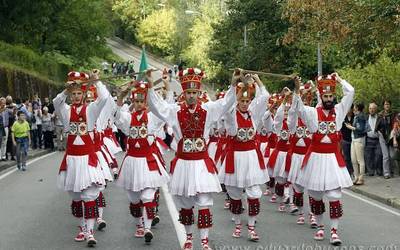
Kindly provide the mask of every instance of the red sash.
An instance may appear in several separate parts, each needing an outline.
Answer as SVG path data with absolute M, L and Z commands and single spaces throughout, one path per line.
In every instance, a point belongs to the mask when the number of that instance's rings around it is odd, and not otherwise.
M 336 157 L 339 167 L 347 167 L 342 154 L 340 150 L 340 145 L 339 143 L 341 139 L 341 135 L 339 131 L 336 131 L 336 133 L 331 133 L 326 135 L 321 133 L 318 131 L 312 135 L 312 140 L 311 145 L 308 150 L 306 154 L 302 164 L 302 169 L 306 166 L 310 157 L 311 153 L 318 153 L 323 154 L 334 153 Z M 334 109 L 331 110 L 327 116 L 323 113 L 322 107 L 317 108 L 318 118 L 318 122 L 335 122 L 336 115 Z M 322 139 L 326 136 L 328 136 L 331 142 L 332 143 L 321 143 Z
M 194 112 L 190 112 L 186 104 L 182 104 L 180 109 L 177 113 L 179 123 L 183 138 L 199 138 L 203 138 L 207 111 L 202 108 L 201 105 L 197 105 Z M 175 157 L 171 162 L 170 173 L 173 174 L 176 164 L 179 159 L 186 160 L 204 160 L 206 166 L 209 173 L 217 173 L 217 170 L 213 161 L 209 156 L 207 150 L 200 152 L 191 152 L 189 153 L 183 152 L 183 139 L 179 140 L 177 150 Z
M 146 136 L 145 138 L 140 138 L 136 139 L 128 137 L 128 145 L 127 156 L 142 158 L 146 158 L 147 164 L 150 171 L 157 171 L 161 174 L 159 167 L 155 158 L 153 154 L 155 149 L 150 145 Z M 135 112 L 131 114 L 131 127 L 137 126 L 137 127 L 145 125 L 147 126 L 148 122 L 147 111 L 139 111 L 143 113 L 139 121 L 137 118 L 140 112 Z
M 264 159 L 261 153 L 259 145 L 255 139 L 247 141 L 240 141 L 236 136 L 234 137 L 231 136 L 228 140 L 225 149 L 226 153 L 225 164 L 225 172 L 230 174 L 234 173 L 235 168 L 234 155 L 235 151 L 247 151 L 256 150 L 258 158 L 260 169 L 265 169 Z M 248 115 L 247 120 L 237 109 L 236 114 L 236 118 L 237 122 L 238 130 L 242 128 L 250 128 L 254 127 L 250 115 Z
M 68 155 L 75 156 L 82 156 L 87 155 L 89 156 L 88 165 L 92 167 L 97 167 L 98 163 L 98 159 L 95 150 L 94 143 L 92 139 L 88 133 L 85 135 L 81 135 L 80 137 L 84 143 L 83 145 L 75 145 L 73 144 L 77 136 L 78 135 L 71 135 L 71 134 L 67 136 L 67 144 L 65 153 L 59 169 L 59 172 L 68 170 L 67 169 L 66 159 Z M 81 109 L 79 115 L 77 111 L 77 106 L 71 104 L 70 113 L 70 122 L 82 122 L 86 123 L 87 121 L 86 113 L 87 105 L 84 104 Z
M 272 169 L 274 169 L 279 152 L 288 152 L 290 149 L 291 145 L 288 140 L 284 140 L 280 138 L 279 139 L 275 148 L 272 152 L 270 157 L 269 158 L 268 163 L 268 167 Z M 285 118 L 283 121 L 282 128 L 282 130 L 288 130 L 288 126 Z

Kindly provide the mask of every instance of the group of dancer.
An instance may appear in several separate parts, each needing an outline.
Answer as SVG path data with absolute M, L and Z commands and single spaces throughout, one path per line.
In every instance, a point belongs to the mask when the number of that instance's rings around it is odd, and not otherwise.
M 294 78 L 295 87 L 292 91 L 286 87 L 278 94 L 270 94 L 257 75 L 250 75 L 239 69 L 234 71 L 229 89 L 225 92 L 218 92 L 214 101 L 201 91 L 201 82 L 205 75 L 203 71 L 196 68 L 189 68 L 179 72 L 178 77 L 183 91 L 180 98 L 174 101 L 173 94 L 169 89 L 169 75 L 164 73 L 162 79 L 167 93 L 164 98 L 156 93 L 153 86 L 152 70 L 147 71 L 142 81 L 132 81 L 121 88 L 116 102 L 99 79 L 98 70 L 88 74 L 76 72 L 69 72 L 66 89 L 53 100 L 56 111 L 62 119 L 65 131 L 68 135 L 66 152 L 60 168 L 58 181 L 59 187 L 68 192 L 72 199 L 72 214 L 79 220 L 79 231 L 75 241 L 87 241 L 88 246 L 93 246 L 97 243 L 94 237 L 94 227 L 100 230 L 107 226 L 102 214 L 106 204 L 104 190 L 108 183 L 116 179 L 116 184 L 128 192 L 129 210 L 135 221 L 135 237 L 144 238 L 146 243 L 151 243 L 154 235 L 151 229 L 159 220 L 157 213 L 160 186 L 168 185 L 179 211 L 179 220 L 186 230 L 186 241 L 181 249 L 188 250 L 193 249 L 193 228 L 195 221 L 194 207 L 197 207 L 197 225 L 203 250 L 210 250 L 209 231 L 213 224 L 211 209 L 213 205 L 213 194 L 223 191 L 228 195 L 224 206 L 231 212 L 234 223 L 232 237 L 239 239 L 242 235 L 242 214 L 247 210 L 247 231 L 249 240 L 258 241 L 260 237 L 256 230 L 256 222 L 261 210 L 262 185 L 267 185 L 266 195 L 271 195 L 271 202 L 279 202 L 278 211 L 285 212 L 289 203 L 289 213 L 298 213 L 297 224 L 305 224 L 304 193 L 306 189 L 309 199 L 309 212 L 310 224 L 316 228 L 314 240 L 324 240 L 323 215 L 325 211 L 324 197 L 328 200 L 331 223 L 330 228 L 330 244 L 341 245 L 338 232 L 339 220 L 343 213 L 341 199 L 342 189 L 350 187 L 353 183 L 345 165 L 339 146 L 342 123 L 353 101 L 354 88 L 336 74 L 318 78 L 315 85 L 311 82 L 303 84 L 300 77 Z M 127 136 L 127 151 L 119 170 L 115 155 L 121 151 L 113 132 L 118 128 Z M 173 136 L 171 147 L 175 152 L 175 157 L 170 164 L 165 164 L 163 140 L 166 131 Z M 335 105 L 337 85 L 342 87 L 344 97 Z M 127 97 L 132 101 L 130 105 L 124 104 Z M 65 102 L 68 95 L 71 101 L 70 106 Z M 241 200 L 247 197 L 247 206 Z M 316 98 L 318 103 L 312 105 Z

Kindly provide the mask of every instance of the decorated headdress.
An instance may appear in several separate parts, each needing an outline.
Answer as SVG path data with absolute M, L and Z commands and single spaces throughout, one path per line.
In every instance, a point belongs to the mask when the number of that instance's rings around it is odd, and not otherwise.
M 224 98 L 225 94 L 225 92 L 223 90 L 219 91 L 219 89 L 216 93 L 216 98 L 217 100 L 220 99 Z
M 301 85 L 299 91 L 300 89 L 300 95 L 304 101 L 304 98 L 308 103 L 312 103 L 311 102 L 313 98 L 313 89 L 314 85 L 313 85 L 312 81 L 307 81 L 306 83 Z
M 248 83 L 246 84 L 242 82 L 239 82 L 236 87 L 236 93 L 239 95 L 240 93 L 240 96 L 237 97 L 240 99 L 244 98 L 248 98 L 251 100 L 255 97 L 256 89 L 256 87 L 254 83 Z
M 71 87 L 75 89 L 79 89 L 83 91 L 84 93 L 86 90 L 86 84 L 85 84 L 89 79 L 89 75 L 83 72 L 80 72 L 72 71 L 67 74 L 67 83 L 69 83 Z
M 284 97 L 281 95 L 277 93 L 273 93 L 269 98 L 269 100 L 268 101 L 270 105 L 272 105 L 276 104 L 278 107 L 283 101 Z
M 187 68 L 186 70 L 180 71 L 178 75 L 183 91 L 199 91 L 201 86 L 201 81 L 205 76 L 205 72 L 197 68 Z
M 92 85 L 91 84 L 88 88 L 86 84 L 82 84 L 81 88 L 85 93 L 86 91 L 86 98 L 91 98 L 95 100 L 96 98 L 97 100 L 97 91 L 96 86 Z
M 320 94 L 321 95 L 328 93 L 330 93 L 335 94 L 336 84 L 336 79 L 335 75 L 327 75 L 326 77 L 320 76 L 317 77 L 317 87 Z
M 131 93 L 131 99 L 134 100 L 139 100 L 146 101 L 147 99 L 147 95 L 148 87 L 146 83 L 142 81 L 140 82 L 139 82 L 135 88 Z

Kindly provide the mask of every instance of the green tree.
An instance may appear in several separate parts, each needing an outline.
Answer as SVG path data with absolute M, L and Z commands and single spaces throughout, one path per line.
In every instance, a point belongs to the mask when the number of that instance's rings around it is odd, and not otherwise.
M 65 55 L 71 55 L 79 61 L 83 61 L 94 55 L 103 55 L 107 53 L 105 49 L 105 38 L 109 36 L 111 31 L 111 23 L 108 15 L 111 11 L 108 0 L 56 0 L 52 1 L 40 0 L 30 2 L 26 5 L 26 1 L 18 0 L 5 0 L 0 2 L 0 35 L 1 39 L 9 43 L 21 43 L 41 52 L 58 51 Z
M 189 35 L 190 41 L 187 47 L 183 51 L 183 57 L 187 64 L 193 66 L 199 67 L 206 71 L 207 76 L 212 79 L 221 68 L 220 64 L 210 59 L 208 55 L 213 41 L 214 30 L 213 26 L 219 23 L 222 19 L 224 13 L 221 13 L 220 4 L 214 1 L 208 1 L 203 5 L 201 6 L 198 12 L 194 12 L 193 15 L 194 20 L 192 28 L 190 30 Z
M 175 48 L 177 47 L 176 34 L 177 29 L 175 19 L 176 21 L 176 15 L 174 9 L 161 9 L 154 12 L 145 18 L 140 24 L 137 29 L 137 36 L 140 43 L 145 45 L 149 47 L 155 52 L 163 56 L 167 56 L 173 54 Z
M 350 68 L 346 68 L 340 71 L 344 79 L 348 80 L 355 88 L 355 100 L 367 103 L 374 101 L 380 105 L 384 99 L 388 99 L 392 100 L 394 106 L 398 108 L 400 107 L 400 99 L 398 98 L 400 95 L 400 62 L 395 62 L 384 52 L 374 64 L 370 64 L 362 68 L 358 67 L 354 69 Z

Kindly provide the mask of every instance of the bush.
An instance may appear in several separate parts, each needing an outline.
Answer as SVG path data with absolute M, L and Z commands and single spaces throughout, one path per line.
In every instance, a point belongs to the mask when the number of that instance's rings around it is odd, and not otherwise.
M 11 45 L 0 41 L 0 61 L 31 71 L 36 72 L 43 76 L 52 80 L 59 81 L 65 79 L 65 73 L 72 67 L 73 63 L 71 59 L 64 56 L 56 52 L 46 53 L 44 55 L 40 55 L 32 50 L 21 45 Z
M 366 104 L 374 100 L 379 106 L 384 99 L 391 99 L 394 108 L 400 108 L 400 62 L 393 62 L 386 53 L 378 59 L 376 63 L 368 65 L 363 68 L 359 67 L 355 69 L 348 68 L 340 71 L 343 76 L 342 77 L 347 80 L 355 87 L 355 100 L 364 102 Z

